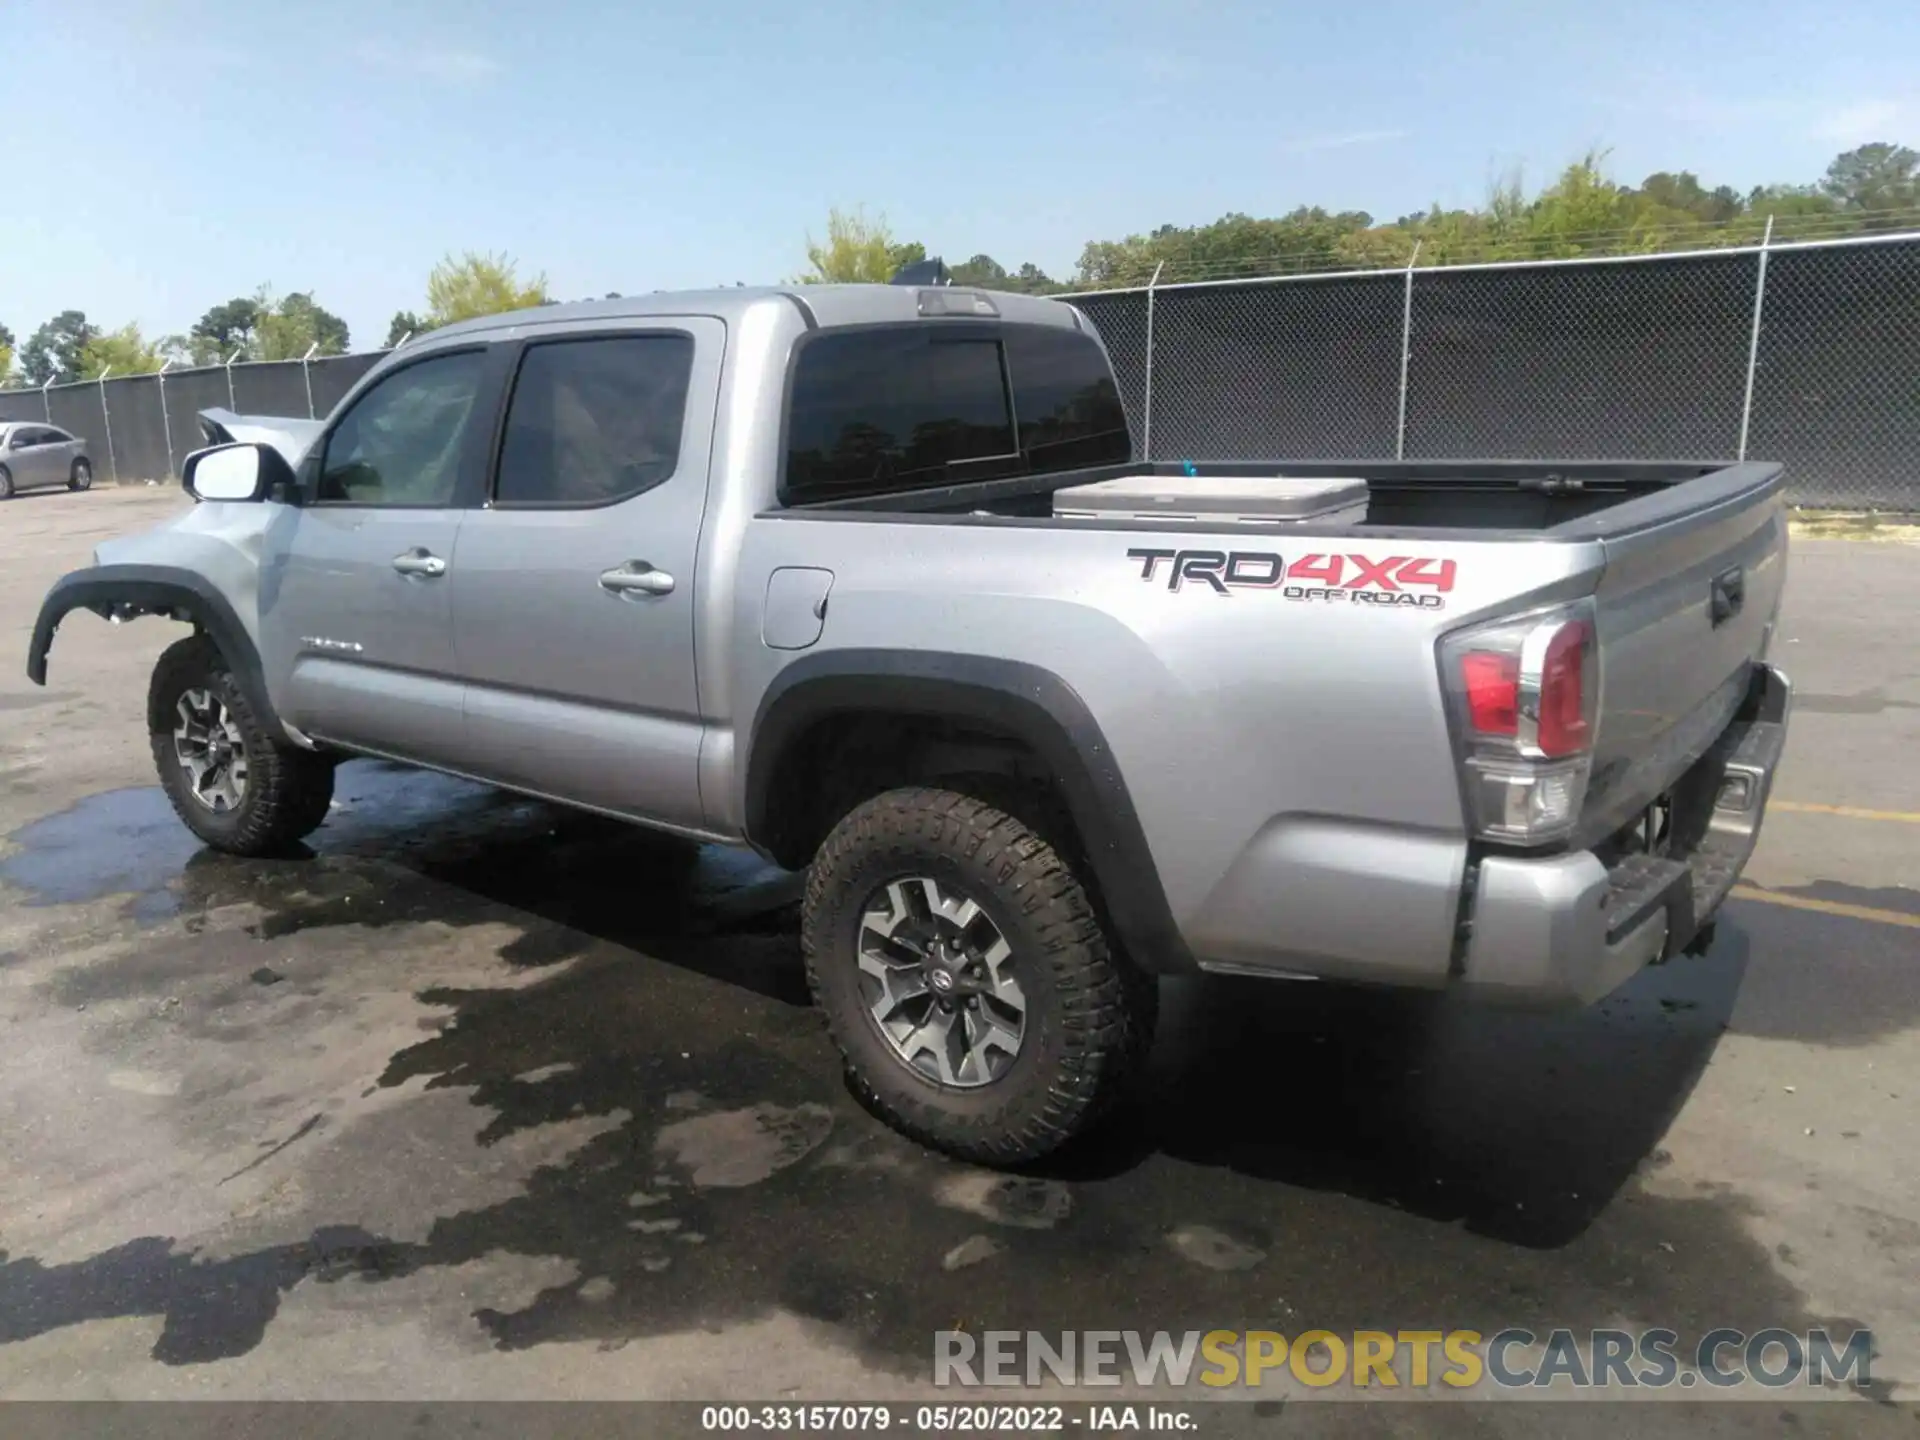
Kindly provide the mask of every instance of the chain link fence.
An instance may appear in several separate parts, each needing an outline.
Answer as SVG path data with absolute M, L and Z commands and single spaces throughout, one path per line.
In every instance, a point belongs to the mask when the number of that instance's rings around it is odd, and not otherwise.
M 119 481 L 167 480 L 177 475 L 184 457 L 204 444 L 198 420 L 200 410 L 223 407 L 242 414 L 323 417 L 389 352 L 379 351 L 301 361 L 264 362 L 186 369 L 22 390 L 0 391 L 0 422 L 46 422 L 84 439 L 97 477 Z
M 1920 513 L 1920 234 L 1691 253 L 1209 282 L 1071 296 L 1106 339 L 1132 426 L 1150 459 L 1376 458 L 1759 459 L 1783 461 L 1794 504 Z
M 1106 341 L 1132 427 L 1149 458 L 1304 459 L 1555 457 L 1569 459 L 1762 459 L 1784 461 L 1793 502 L 1811 506 L 1920 512 L 1920 234 L 1663 255 L 1431 268 L 1157 286 L 1071 296 Z M 170 477 L 201 440 L 196 412 L 217 405 L 252 414 L 324 417 L 387 352 L 188 370 L 0 394 L 0 421 L 47 421 L 88 439 L 97 474 L 122 480 Z

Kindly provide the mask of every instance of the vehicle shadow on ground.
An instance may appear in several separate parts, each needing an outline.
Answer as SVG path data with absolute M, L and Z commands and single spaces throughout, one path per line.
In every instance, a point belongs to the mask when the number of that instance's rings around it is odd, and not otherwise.
M 1594 1007 L 1559 1014 L 1501 1010 L 1459 996 L 1221 977 L 1163 983 L 1163 1021 L 1140 1103 L 1050 1165 L 1050 1172 L 1087 1180 L 1122 1174 L 1155 1153 L 1268 1181 L 1345 1194 L 1451 1224 L 1511 1244 L 1555 1249 L 1577 1239 L 1643 1165 L 1663 1163 L 1657 1144 L 1690 1094 L 1726 1025 L 1745 968 L 1746 936 L 1724 930 L 1712 958 L 1691 973 L 1652 971 Z
M 385 1281 L 504 1254 L 566 1261 L 571 1275 L 520 1306 L 434 1316 L 457 1333 L 476 1325 L 502 1349 L 584 1339 L 609 1344 L 788 1312 L 819 1322 L 878 1364 L 924 1375 L 935 1330 L 1462 1325 L 1590 1328 L 1633 1314 L 1692 1336 L 1741 1316 L 1798 1329 L 1856 1323 L 1810 1312 L 1786 1265 L 1751 1236 L 1752 1205 L 1723 1185 L 1667 1185 L 1659 1143 L 1735 1009 L 1752 941 L 1728 924 L 1710 956 L 1645 974 L 1601 1006 L 1564 1016 L 1509 1015 L 1434 997 L 1237 980 L 1171 983 L 1142 1101 L 1029 1176 L 995 1176 L 931 1155 L 894 1135 L 850 1103 L 799 980 L 790 879 L 744 860 L 553 814 L 473 788 L 373 768 L 345 777 L 346 810 L 316 837 L 314 859 L 246 864 L 185 854 L 117 802 L 115 845 L 141 854 L 98 859 L 134 912 L 185 921 L 234 902 L 258 906 L 263 939 L 340 926 L 510 926 L 499 960 L 524 972 L 512 985 L 423 992 L 447 1018 L 394 1054 L 370 1086 L 460 1090 L 476 1109 L 481 1152 L 512 1135 L 589 1116 L 606 1127 L 499 1201 L 440 1217 L 419 1241 L 396 1241 L 346 1226 L 337 1203 L 281 1218 L 276 1242 L 216 1259 L 156 1235 L 66 1265 L 0 1255 L 0 1341 L 113 1315 L 164 1315 L 153 1358 L 176 1365 L 240 1355 L 259 1344 L 283 1294 L 305 1278 Z M 342 1125 L 270 1162 L 345 1176 L 410 1163 L 390 1124 Z M 62 978 L 51 993 L 64 1004 L 106 988 L 180 987 L 193 939 L 185 934 L 113 974 Z M 51 849 L 81 855 L 88 827 L 68 814 L 66 830 L 22 832 L 3 877 L 24 886 Z M 213 976 L 187 1005 L 224 1005 L 233 977 Z

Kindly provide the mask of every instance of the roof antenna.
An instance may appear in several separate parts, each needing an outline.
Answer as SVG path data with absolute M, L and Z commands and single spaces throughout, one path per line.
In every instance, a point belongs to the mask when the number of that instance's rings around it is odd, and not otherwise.
M 951 282 L 949 271 L 940 257 L 933 257 L 901 266 L 894 274 L 889 283 L 902 286 L 949 286 Z

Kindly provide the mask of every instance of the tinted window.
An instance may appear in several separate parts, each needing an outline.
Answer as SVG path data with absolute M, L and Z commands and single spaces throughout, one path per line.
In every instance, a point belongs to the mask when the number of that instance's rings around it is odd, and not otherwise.
M 511 401 L 499 467 L 496 497 L 499 504 L 603 504 L 630 497 L 670 478 L 678 461 L 694 351 L 694 340 L 685 334 L 581 340 L 533 346 L 526 351 Z
M 1000 345 L 994 336 L 977 332 L 937 335 L 924 325 L 903 329 L 854 330 L 823 334 L 802 346 L 795 368 L 789 414 L 787 466 L 783 493 L 791 504 L 950 483 L 949 463 L 1012 454 L 1015 450 L 1005 388 Z
M 1124 410 L 1106 358 L 1092 339 L 1081 332 L 1033 327 L 1010 327 L 1005 333 L 1009 369 L 1013 382 L 1020 446 L 1034 472 L 1130 461 L 1131 442 Z
M 42 432 L 38 429 L 33 427 L 21 427 L 14 432 L 9 444 L 13 448 L 26 448 L 41 443 Z
M 469 351 L 428 359 L 391 373 L 356 400 L 327 440 L 318 493 L 319 500 L 371 505 L 434 507 L 452 505 L 459 469 L 461 445 L 476 398 L 486 357 L 481 352 Z
M 69 442 L 74 437 L 56 427 L 45 429 L 41 435 L 42 443 L 53 444 L 63 444 Z

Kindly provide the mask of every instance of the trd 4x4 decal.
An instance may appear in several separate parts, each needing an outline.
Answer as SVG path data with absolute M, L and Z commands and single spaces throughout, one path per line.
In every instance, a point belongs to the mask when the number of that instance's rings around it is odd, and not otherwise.
M 1230 595 L 1235 590 L 1277 590 L 1285 599 L 1437 609 L 1446 605 L 1443 596 L 1454 588 L 1457 562 L 1416 556 L 1373 557 L 1355 553 L 1312 552 L 1287 563 L 1278 552 L 1132 548 L 1127 557 L 1141 562 L 1140 579 L 1152 582 L 1164 572 L 1168 591 L 1178 592 L 1191 583 L 1203 584 L 1219 595 Z

